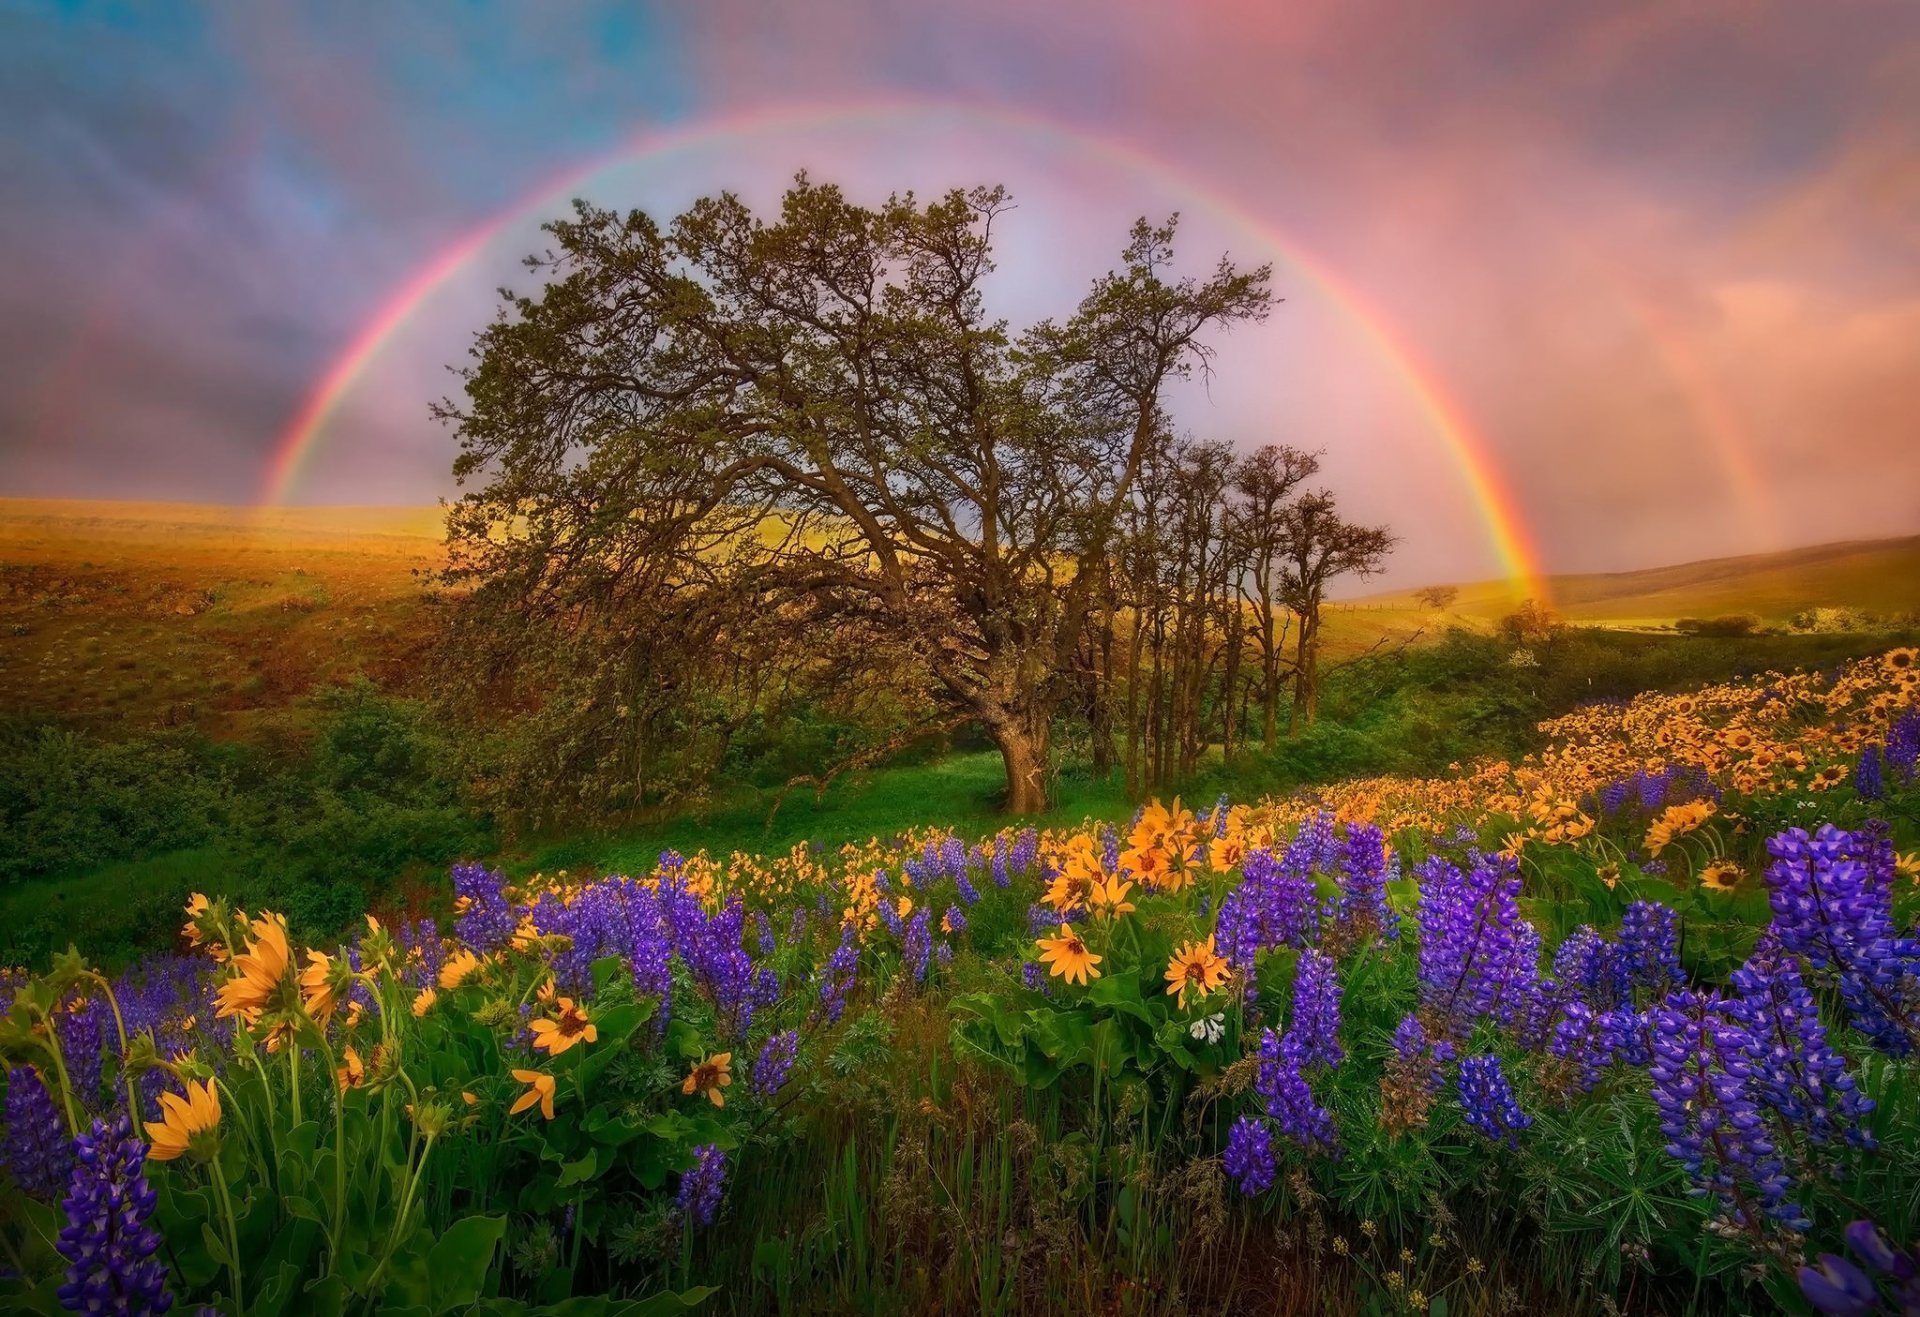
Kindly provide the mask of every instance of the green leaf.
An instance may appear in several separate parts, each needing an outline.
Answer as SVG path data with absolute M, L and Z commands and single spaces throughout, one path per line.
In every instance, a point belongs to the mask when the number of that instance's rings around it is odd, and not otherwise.
M 433 1312 L 444 1313 L 472 1304 L 478 1300 L 491 1267 L 492 1256 L 504 1233 L 506 1216 L 475 1216 L 464 1218 L 450 1226 L 433 1246 L 428 1257 L 428 1272 L 431 1279 Z

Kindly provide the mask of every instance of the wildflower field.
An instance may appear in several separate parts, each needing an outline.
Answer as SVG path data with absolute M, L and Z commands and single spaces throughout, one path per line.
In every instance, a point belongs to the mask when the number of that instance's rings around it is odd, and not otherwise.
M 1520 762 L 1465 764 L 1441 779 L 1373 778 L 1262 801 L 1150 804 L 1133 818 L 972 839 L 931 831 L 773 857 L 662 854 L 651 873 L 506 877 L 459 865 L 440 916 L 325 946 L 275 913 L 195 896 L 176 951 L 107 976 L 79 948 L 7 983 L 3 1306 L 12 1311 L 289 1313 L 1058 1312 L 1920 1312 L 1920 1106 L 1920 654 L 1900 648 L 1841 666 L 1585 707 L 1548 725 L 1549 749 Z

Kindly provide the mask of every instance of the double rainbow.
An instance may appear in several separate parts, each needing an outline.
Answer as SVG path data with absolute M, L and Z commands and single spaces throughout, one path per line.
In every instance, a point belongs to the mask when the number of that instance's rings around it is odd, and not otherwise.
M 917 102 L 884 102 L 854 106 L 756 112 L 641 137 L 544 182 L 446 247 L 405 281 L 366 322 L 309 393 L 276 444 L 260 496 L 268 507 L 286 502 L 346 395 L 401 327 L 436 292 L 510 227 L 556 209 L 600 173 L 669 151 L 718 146 L 772 130 L 843 125 L 865 119 L 895 123 L 904 115 L 959 115 L 968 121 L 1035 134 L 1079 152 L 1171 183 L 1258 236 L 1323 293 L 1401 383 L 1445 449 L 1482 521 L 1491 549 L 1515 597 L 1544 598 L 1543 572 L 1530 528 L 1487 443 L 1432 371 L 1366 300 L 1293 237 L 1180 167 L 1126 143 L 1094 136 L 1040 117 L 998 110 Z

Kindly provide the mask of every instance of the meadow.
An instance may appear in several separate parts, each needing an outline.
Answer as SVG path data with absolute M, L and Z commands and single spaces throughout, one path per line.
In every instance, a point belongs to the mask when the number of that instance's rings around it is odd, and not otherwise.
M 60 741 L 13 754 L 46 781 L 122 783 L 90 803 L 99 859 L 57 852 L 9 876 L 6 1050 L 6 1301 L 13 1310 L 289 1312 L 1597 1312 L 1900 1311 L 1920 1224 L 1920 946 L 1920 656 L 1903 633 L 1713 636 L 1571 628 L 1526 654 L 1471 620 L 1374 655 L 1357 628 L 1317 721 L 1275 752 L 1204 762 L 1179 799 L 1137 805 L 1069 761 L 1047 816 L 1009 826 L 995 814 L 998 755 L 960 739 L 845 777 L 820 796 L 746 781 L 697 810 L 589 830 L 502 838 L 444 783 L 439 732 L 403 683 L 424 536 L 388 533 L 364 556 L 317 524 L 246 531 L 176 515 L 163 535 L 99 518 L 85 560 L 12 526 L 9 609 L 9 707 L 61 711 Z M 96 678 L 127 656 L 179 680 L 95 704 Z M 218 681 L 282 647 L 282 678 L 210 692 L 180 662 Z M 36 815 L 45 841 L 86 830 L 72 813 Z M 137 809 L 163 797 L 186 831 Z

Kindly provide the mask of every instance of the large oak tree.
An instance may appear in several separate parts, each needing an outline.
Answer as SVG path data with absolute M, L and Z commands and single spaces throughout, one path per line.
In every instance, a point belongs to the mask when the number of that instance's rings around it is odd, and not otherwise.
M 1165 426 L 1164 391 L 1209 361 L 1208 333 L 1267 314 L 1270 268 L 1239 269 L 1223 258 L 1204 279 L 1172 272 L 1174 225 L 1135 224 L 1117 269 L 1097 279 L 1073 313 L 1016 332 L 986 309 L 994 230 L 1011 208 L 1003 189 L 958 190 L 923 205 L 909 193 L 870 209 L 801 175 L 769 220 L 730 194 L 701 200 L 669 224 L 576 203 L 574 218 L 548 225 L 556 250 L 530 263 L 548 279 L 538 296 L 513 297 L 501 318 L 478 335 L 463 405 L 442 405 L 462 445 L 455 474 L 470 486 L 450 520 L 455 575 L 494 607 L 569 623 L 620 608 L 649 612 L 648 635 L 672 634 L 676 599 L 702 620 L 690 644 L 748 635 L 764 644 L 770 614 L 794 619 L 793 648 L 806 647 L 806 627 L 852 624 L 924 670 L 949 712 L 977 721 L 1002 752 L 1010 810 L 1044 809 L 1050 727 L 1097 593 L 1115 523 Z

